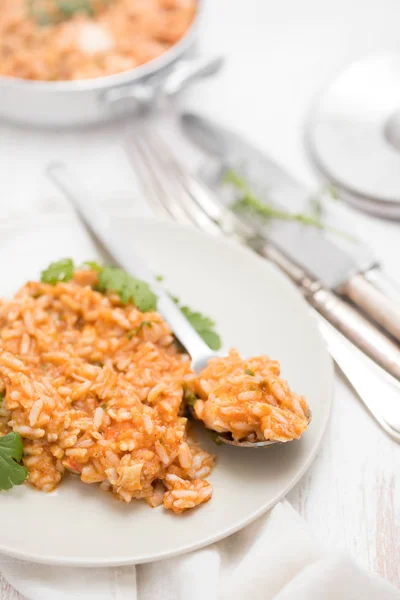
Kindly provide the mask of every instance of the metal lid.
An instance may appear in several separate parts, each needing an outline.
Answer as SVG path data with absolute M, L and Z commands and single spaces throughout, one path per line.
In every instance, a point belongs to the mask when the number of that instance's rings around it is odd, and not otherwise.
M 400 218 L 400 55 L 386 52 L 359 60 L 348 67 L 339 76 L 319 97 L 307 126 L 307 142 L 312 159 L 325 178 L 336 185 L 342 198 L 356 207 L 373 214 L 389 218 Z

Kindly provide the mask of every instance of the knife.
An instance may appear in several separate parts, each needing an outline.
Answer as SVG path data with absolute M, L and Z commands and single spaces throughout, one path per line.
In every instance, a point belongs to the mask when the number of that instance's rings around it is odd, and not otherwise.
M 359 308 L 394 337 L 400 341 L 400 290 L 380 269 L 379 262 L 370 249 L 364 244 L 346 244 L 343 240 L 341 245 L 321 230 L 294 222 L 271 219 L 268 225 L 255 223 L 253 218 L 253 224 L 267 238 L 268 242 L 275 247 L 289 259 L 307 272 L 313 279 L 334 292 L 349 299 Z M 215 158 L 218 166 L 216 179 L 208 184 L 221 185 L 223 174 L 230 168 L 256 186 L 260 186 L 265 194 L 268 187 L 268 200 L 278 207 L 291 205 L 296 213 L 311 194 L 278 165 L 236 134 L 199 115 L 191 113 L 184 113 L 181 118 L 182 129 L 193 143 Z
M 209 348 L 196 332 L 191 327 L 187 328 L 187 320 L 175 303 L 159 283 L 140 256 L 132 252 L 132 245 L 130 240 L 121 235 L 113 226 L 112 218 L 108 211 L 101 209 L 93 196 L 88 194 L 77 178 L 61 163 L 51 163 L 45 171 L 48 176 L 65 195 L 90 235 L 104 252 L 104 249 L 113 262 L 128 272 L 134 273 L 137 277 L 149 284 L 158 297 L 157 309 L 169 324 L 172 331 L 179 333 L 179 339 L 185 347 L 190 347 L 195 356 L 208 356 Z

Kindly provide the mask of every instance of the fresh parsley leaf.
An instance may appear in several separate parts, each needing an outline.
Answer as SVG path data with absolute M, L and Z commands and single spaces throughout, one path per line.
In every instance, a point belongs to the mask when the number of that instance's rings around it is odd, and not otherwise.
M 21 434 L 12 432 L 0 438 L 0 452 L 5 455 L 19 462 L 21 461 L 23 453 L 23 444 Z
M 208 330 L 210 331 L 205 331 L 199 332 L 199 333 L 203 340 L 208 346 L 211 350 L 215 350 L 216 351 L 220 349 L 221 347 L 221 339 L 219 335 L 214 331 Z
M 131 276 L 122 269 L 109 266 L 105 266 L 99 273 L 97 288 L 100 292 L 112 291 L 116 292 L 120 297 L 122 304 L 133 302 L 137 308 L 143 312 L 148 312 L 156 309 L 157 299 L 156 295 L 152 292 L 149 286 L 146 282 L 136 279 Z
M 2 403 L 5 397 L 5 390 L 4 390 L 0 392 L 0 404 Z
M 146 282 L 134 279 L 135 278 L 130 277 L 130 286 L 129 300 L 133 300 L 136 306 L 143 312 L 148 312 L 156 310 L 157 306 L 157 297 L 151 290 L 149 286 Z
M 215 322 L 199 312 L 194 311 L 187 306 L 181 306 L 180 309 L 189 322 L 208 346 L 213 350 L 218 350 L 221 346 L 221 340 L 215 329 Z
M 103 268 L 104 267 L 95 261 L 85 261 L 84 263 L 83 261 L 81 268 L 83 268 L 85 270 L 91 270 L 100 272 Z
M 138 327 L 127 332 L 127 336 L 129 340 L 133 339 L 131 338 L 138 334 L 141 329 L 145 326 L 152 327 L 152 322 L 147 320 L 146 320 L 142 322 Z
M 187 306 L 180 306 L 180 299 L 170 293 L 168 294 L 174 302 L 179 306 L 181 311 L 206 344 L 213 350 L 219 350 L 221 347 L 221 341 L 220 337 L 215 330 L 215 322 L 199 312 L 194 311 Z
M 195 312 L 191 310 L 188 306 L 182 306 L 181 311 L 191 324 L 194 329 L 199 332 L 211 330 L 215 326 L 215 322 L 208 317 L 204 316 L 199 312 Z
M 158 282 L 162 282 L 164 280 L 164 276 L 162 275 L 156 275 L 156 277 L 155 277 Z
M 67 258 L 51 263 L 48 268 L 41 272 L 41 282 L 54 285 L 59 282 L 66 282 L 71 280 L 74 274 L 74 264 L 71 258 Z
M 15 485 L 21 485 L 25 480 L 28 475 L 27 469 L 23 466 L 19 464 L 22 458 L 23 450 L 23 446 L 21 434 L 12 432 L 0 438 L 0 490 L 9 490 Z
M 250 376 L 255 376 L 255 372 L 253 370 L 246 368 L 245 370 L 245 374 L 249 375 Z
M 126 285 L 127 275 L 123 269 L 106 266 L 100 271 L 98 280 L 97 289 L 102 292 L 113 291 L 117 292 L 118 294 L 123 290 Z

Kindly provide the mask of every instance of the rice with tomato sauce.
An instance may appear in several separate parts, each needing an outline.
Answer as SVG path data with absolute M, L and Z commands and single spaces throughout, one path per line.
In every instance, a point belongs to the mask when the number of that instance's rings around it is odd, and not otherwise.
M 228 357 L 211 359 L 208 365 L 191 384 L 193 391 L 198 398 L 194 403 L 195 414 L 209 429 L 224 434 L 229 434 L 235 441 L 248 441 L 252 442 L 269 440 L 284 442 L 299 439 L 308 426 L 311 417 L 309 408 L 304 397 L 292 392 L 288 384 L 280 375 L 280 367 L 279 362 L 263 355 L 245 360 L 241 358 L 236 350 L 231 350 Z
M 72 18 L 62 18 L 64 13 L 56 10 L 60 4 L 54 0 L 0 0 L 0 75 L 32 80 L 51 81 L 63 81 L 89 79 L 111 75 L 133 69 L 160 57 L 182 38 L 192 23 L 197 11 L 197 0 L 106 0 L 64 1 L 64 7 L 71 7 Z
M 144 499 L 153 507 L 161 504 L 177 513 L 208 501 L 212 493 L 211 485 L 204 479 L 210 474 L 214 464 L 214 457 L 200 448 L 188 434 L 188 423 L 183 414 L 183 385 L 186 378 L 192 375 L 188 356 L 178 352 L 171 331 L 157 312 L 142 313 L 131 304 L 123 306 L 118 295 L 112 293 L 106 296 L 91 288 L 97 276 L 93 271 L 77 271 L 72 281 L 53 285 L 29 281 L 10 302 L 4 302 L 0 308 L 0 378 L 5 396 L 0 409 L 0 436 L 12 431 L 20 433 L 24 444 L 24 464 L 29 471 L 28 482 L 43 491 L 53 491 L 67 471 L 77 474 L 85 484 L 100 484 L 101 489 L 110 491 L 120 500 Z
M 0 437 L 12 431 L 22 436 L 24 448 L 23 462 L 28 471 L 28 482 L 43 491 L 53 491 L 66 472 L 74 473 L 86 484 L 99 484 L 101 489 L 112 492 L 118 500 L 144 499 L 153 507 L 161 505 L 177 514 L 206 502 L 211 498 L 212 488 L 207 479 L 214 465 L 214 456 L 202 449 L 191 436 L 186 415 L 187 402 L 192 404 L 194 415 L 213 431 L 230 435 L 237 441 L 274 440 L 284 442 L 299 438 L 309 424 L 310 414 L 304 397 L 296 395 L 280 376 L 279 363 L 265 356 L 244 359 L 233 349 L 227 357 L 211 359 L 208 365 L 198 376 L 191 370 L 189 355 L 179 352 L 169 327 L 157 312 L 142 312 L 131 303 L 123 305 L 118 294 L 110 292 L 106 295 L 95 290 L 99 275 L 95 270 L 77 270 L 71 281 L 55 283 L 29 282 L 11 300 L 0 305 L 0 389 L 4 395 L 0 407 Z

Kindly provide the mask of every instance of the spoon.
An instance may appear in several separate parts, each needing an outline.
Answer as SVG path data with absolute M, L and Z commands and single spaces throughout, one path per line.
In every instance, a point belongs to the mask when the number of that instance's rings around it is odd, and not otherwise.
M 58 163 L 47 166 L 47 173 L 51 179 L 64 194 L 74 209 L 78 217 L 88 231 L 96 240 L 111 256 L 116 264 L 128 272 L 147 282 L 158 297 L 157 310 L 169 325 L 174 334 L 186 349 L 191 358 L 192 369 L 198 374 L 206 367 L 210 359 L 221 356 L 221 354 L 211 350 L 193 328 L 172 299 L 155 278 L 141 258 L 133 253 L 128 240 L 118 235 L 112 225 L 112 221 L 109 214 L 82 188 L 76 178 L 64 165 Z M 257 448 L 270 446 L 279 442 L 271 440 L 255 441 L 235 441 L 229 433 L 215 432 L 215 441 L 234 446 Z M 309 412 L 308 423 L 312 416 Z

